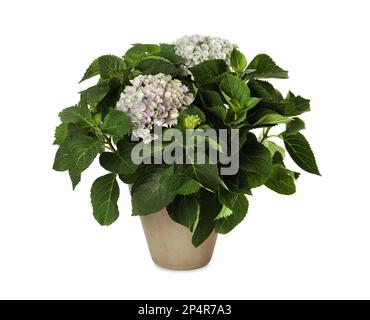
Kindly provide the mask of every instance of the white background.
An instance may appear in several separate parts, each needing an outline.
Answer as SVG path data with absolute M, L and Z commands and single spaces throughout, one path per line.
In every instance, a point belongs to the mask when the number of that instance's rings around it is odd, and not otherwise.
M 13 1 L 0 1 L 0 62 L 1 118 L 0 131 L 2 144 L 0 162 L 0 298 L 32 298 L 161 299 L 178 298 L 207 299 L 370 298 L 370 240 L 369 147 L 368 128 L 370 112 L 369 97 L 369 34 L 370 26 L 368 1 L 170 1 L 166 0 L 148 1 Z M 298 183 L 298 192 L 290 197 L 278 195 L 265 188 L 258 189 L 250 200 L 250 211 L 245 221 L 230 234 L 219 238 L 213 260 L 205 269 L 189 272 L 176 272 L 160 269 L 151 262 L 139 219 L 130 216 L 131 205 L 126 186 L 122 185 L 119 203 L 121 215 L 117 223 L 108 228 L 99 226 L 92 217 L 89 199 L 89 189 L 93 180 L 105 172 L 96 163 L 83 174 L 82 182 L 73 193 L 68 174 L 55 172 L 51 168 L 56 147 L 52 145 L 54 128 L 58 123 L 58 111 L 74 104 L 84 86 L 77 85 L 88 64 L 97 56 L 108 53 L 122 55 L 132 42 L 171 42 L 182 35 L 194 33 L 208 34 L 231 39 L 251 59 L 255 54 L 265 52 L 271 55 L 279 65 L 290 71 L 290 79 L 273 81 L 285 94 L 288 89 L 311 99 L 312 112 L 304 116 L 308 128 L 305 133 L 315 151 L 322 177 L 303 174 Z

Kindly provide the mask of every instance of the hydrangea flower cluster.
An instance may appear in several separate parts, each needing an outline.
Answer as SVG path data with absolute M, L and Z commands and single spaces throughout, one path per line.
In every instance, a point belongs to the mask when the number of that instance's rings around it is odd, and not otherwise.
M 191 36 L 185 36 L 177 40 L 175 44 L 175 52 L 185 60 L 184 67 L 186 73 L 190 74 L 188 68 L 192 67 L 198 64 L 207 60 L 216 59 L 221 59 L 225 60 L 229 65 L 230 61 L 230 55 L 232 51 L 236 46 L 227 40 L 216 37 L 205 36 L 199 35 L 193 35 Z
M 180 113 L 193 102 L 193 94 L 189 92 L 189 89 L 178 80 L 171 77 L 171 76 L 160 73 L 155 75 L 139 75 L 131 81 L 132 85 L 125 87 L 115 108 L 128 114 L 135 127 L 132 134 L 138 138 L 142 138 L 144 143 L 148 143 L 157 138 L 151 132 L 154 126 L 159 126 L 170 127 L 177 124 L 177 119 Z

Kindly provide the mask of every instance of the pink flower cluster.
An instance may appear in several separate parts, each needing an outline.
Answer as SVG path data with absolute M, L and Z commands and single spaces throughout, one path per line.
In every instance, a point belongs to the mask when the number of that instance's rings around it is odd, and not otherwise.
M 193 100 L 193 96 L 189 89 L 178 80 L 173 78 L 169 75 L 161 74 L 153 75 L 139 75 L 131 81 L 132 85 L 125 87 L 117 104 L 116 108 L 128 114 L 135 127 L 132 134 L 137 137 L 142 138 L 144 143 L 149 143 L 155 138 L 151 132 L 154 126 L 159 126 L 170 127 L 177 124 L 177 119 L 179 115 L 185 108 L 191 104 Z

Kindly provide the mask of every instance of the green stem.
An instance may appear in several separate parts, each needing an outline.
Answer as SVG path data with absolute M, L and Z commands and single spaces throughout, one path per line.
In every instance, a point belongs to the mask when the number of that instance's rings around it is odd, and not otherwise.
M 113 152 L 117 153 L 117 151 L 114 146 L 111 140 L 111 138 L 105 135 L 104 134 L 104 138 L 105 138 L 108 149 L 109 149 Z
M 268 134 L 271 129 L 271 127 L 267 127 L 269 128 L 263 128 L 263 136 L 261 140 L 261 144 L 262 143 L 267 139 L 269 138 Z
M 280 134 L 278 135 L 271 135 L 266 138 L 269 138 L 274 137 L 282 139 L 281 135 Z

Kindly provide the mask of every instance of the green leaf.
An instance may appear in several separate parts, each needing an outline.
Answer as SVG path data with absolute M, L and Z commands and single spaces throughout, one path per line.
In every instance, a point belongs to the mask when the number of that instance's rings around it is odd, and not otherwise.
M 285 155 L 285 149 L 275 143 L 275 142 L 268 140 L 264 142 L 264 145 L 268 148 L 270 152 L 272 157 L 274 156 L 276 152 L 280 153 L 284 159 Z
M 269 82 L 260 80 L 251 79 L 248 83 L 252 95 L 260 98 L 264 101 L 276 102 L 277 103 L 284 99 L 283 98 L 280 92 L 273 87 Z
M 74 189 L 79 181 L 79 177 L 83 171 L 87 169 L 91 164 L 95 158 L 102 147 L 101 142 L 89 136 L 81 135 L 76 135 L 67 140 L 67 145 L 68 159 L 69 167 L 68 167 L 73 186 Z
M 137 177 L 137 172 L 134 172 L 136 173 L 125 175 L 119 175 L 119 179 L 126 184 L 132 184 L 136 181 Z
M 80 83 L 95 76 L 99 74 L 99 66 L 98 59 L 95 59 L 90 65 L 86 71 L 83 77 L 80 81 Z
M 175 52 L 175 44 L 160 43 L 158 52 Z
M 237 226 L 245 217 L 247 213 L 248 209 L 248 201 L 245 195 L 238 193 L 231 192 L 221 188 L 219 195 L 219 201 L 226 207 L 231 210 L 232 214 L 220 215 L 216 221 L 216 232 L 218 233 L 225 234 L 229 232 Z
M 224 103 L 219 93 L 215 91 L 209 90 L 201 90 L 200 93 L 201 97 L 204 102 L 208 107 L 219 106 L 224 106 Z
M 199 210 L 199 206 L 197 196 L 198 195 L 193 194 L 185 196 L 176 196 L 172 203 L 167 206 L 167 210 L 170 217 L 176 222 L 192 230 L 192 228 L 198 216 Z
M 176 193 L 179 195 L 189 195 L 195 193 L 199 191 L 201 187 L 199 183 L 191 179 L 188 179 L 187 181 L 180 186 L 180 188 L 178 188 Z
M 219 202 L 215 194 L 209 192 L 203 189 L 199 190 L 199 213 L 198 218 L 195 225 L 192 238 L 192 242 L 195 247 L 200 246 L 210 235 L 213 231 L 216 223 L 215 219 L 219 213 L 222 207 Z
M 113 77 L 113 76 L 117 76 L 118 74 L 123 72 L 127 67 L 123 59 L 117 56 L 111 55 L 105 55 L 98 58 L 99 73 L 103 79 L 109 79 Z
M 98 103 L 103 100 L 103 99 L 108 93 L 110 88 L 109 86 L 109 82 L 107 81 L 103 81 L 98 83 L 98 84 L 88 88 L 80 93 L 86 100 L 87 103 L 90 104 Z
M 174 45 L 161 44 L 160 47 L 160 51 L 156 53 L 154 53 L 154 55 L 162 57 L 177 65 L 183 63 L 184 61 L 184 59 L 182 57 L 175 53 L 174 46 Z
M 65 171 L 69 169 L 69 154 L 65 144 L 62 144 L 58 149 L 55 156 L 53 167 L 54 170 L 59 171 Z
M 263 116 L 260 119 L 253 123 L 253 126 L 267 125 L 285 124 L 290 122 L 292 120 L 288 117 L 286 117 L 276 113 L 271 113 Z
M 196 82 L 201 85 L 202 85 L 219 81 L 223 74 L 229 70 L 228 66 L 224 60 L 219 59 L 217 60 L 208 60 L 197 65 L 189 69 L 194 77 Z
M 268 55 L 264 54 L 259 54 L 254 58 L 248 66 L 247 69 L 253 69 L 256 71 L 246 74 L 246 79 L 259 78 L 273 78 L 288 79 L 288 71 L 282 69 L 278 66 L 276 64 Z
M 288 116 L 296 116 L 302 113 L 310 110 L 310 100 L 304 98 L 300 96 L 296 96 L 291 92 L 288 93 L 285 99 L 282 97 L 281 93 L 277 90 L 269 83 L 264 81 L 256 80 L 251 80 L 247 83 L 251 90 L 251 94 L 258 97 L 262 98 L 261 105 L 263 108 L 267 108 L 275 111 L 283 115 Z
M 301 133 L 298 133 L 294 135 L 289 135 L 283 134 L 283 138 L 285 147 L 289 154 L 296 164 L 304 170 L 308 172 L 313 174 L 320 175 L 320 173 L 316 163 L 315 157 L 307 140 Z
M 180 69 L 175 66 L 171 63 L 163 60 L 161 59 L 149 58 L 144 60 L 143 60 L 137 65 L 137 69 L 143 72 L 143 74 L 149 74 L 154 75 L 160 73 L 166 74 L 175 77 L 180 74 Z
M 224 106 L 219 105 L 221 106 L 216 106 L 207 108 L 207 110 L 211 113 L 215 115 L 219 118 L 224 121 L 226 119 L 227 115 L 227 108 Z
M 231 54 L 230 58 L 231 64 L 234 70 L 239 74 L 243 72 L 247 65 L 247 60 L 243 53 L 242 53 L 238 50 L 234 48 Z
M 154 54 L 158 53 L 162 50 L 160 45 L 156 44 L 144 44 L 145 48 L 146 46 L 146 51 L 150 54 Z
M 72 183 L 73 189 L 74 190 L 77 185 L 78 185 L 81 180 L 81 172 L 77 170 L 73 169 L 74 170 L 69 170 L 69 175 Z
M 230 191 L 238 193 L 247 194 L 251 194 L 251 187 L 250 187 L 248 179 L 249 173 L 246 172 L 242 170 L 239 170 L 237 174 L 233 175 L 223 176 L 223 179 L 225 182 Z
M 289 195 L 295 193 L 296 189 L 294 179 L 291 173 L 292 172 L 279 164 L 274 164 L 271 171 L 271 174 L 268 180 L 265 184 L 267 187 L 276 192 L 280 194 Z
M 230 74 L 226 74 L 223 80 L 221 81 L 220 86 L 220 90 L 225 94 L 232 99 L 234 99 L 243 104 L 248 100 L 250 96 L 250 92 L 249 89 L 245 83 L 245 82 L 240 79 L 240 78 Z
M 186 177 L 192 179 L 197 182 L 202 186 L 207 189 L 211 191 L 216 191 L 219 183 L 219 177 L 217 165 L 208 163 L 202 164 L 197 164 L 195 160 L 195 163 L 191 164 L 185 164 L 177 166 L 176 175 L 177 177 L 182 178 Z
M 138 165 L 133 163 L 131 157 L 131 153 L 132 149 L 136 144 L 125 139 L 121 139 L 117 144 L 117 151 L 119 152 L 113 153 L 109 152 L 105 152 L 100 155 L 99 161 L 102 167 L 108 171 L 122 175 L 126 176 L 130 175 L 134 173 L 138 167 Z
M 121 137 L 125 135 L 130 132 L 130 131 L 133 127 L 133 125 L 130 119 L 127 114 L 119 110 L 113 109 L 105 116 L 102 127 L 103 132 L 117 137 Z
M 248 179 L 248 183 L 250 188 L 254 188 L 264 184 L 269 177 L 272 165 L 272 161 L 271 157 L 270 152 L 267 148 L 260 143 L 256 141 L 247 141 L 243 147 L 241 151 L 240 158 L 240 168 L 248 173 L 247 177 Z
M 131 66 L 133 67 L 135 66 L 147 55 L 148 51 L 147 45 L 143 44 L 136 44 L 131 47 L 131 48 L 127 50 L 124 56 L 125 61 Z
M 221 97 L 216 91 L 208 90 L 201 90 L 200 93 L 201 98 L 205 105 L 206 110 L 215 115 L 222 120 L 225 120 L 227 115 L 227 110 Z
M 173 200 L 177 188 L 174 188 L 173 177 L 173 168 L 171 167 L 167 168 L 163 166 L 157 166 L 152 165 L 141 167 L 138 171 L 138 177 L 132 187 L 131 193 L 132 195 L 132 205 L 133 215 L 146 215 L 157 212 L 166 207 Z
M 114 109 L 120 96 L 121 92 L 119 89 L 117 90 L 112 90 L 114 91 L 108 93 L 96 106 L 96 111 L 101 113 L 103 117 L 107 115 L 111 109 Z
M 68 123 L 61 123 L 60 125 L 56 127 L 55 132 L 55 139 L 54 144 L 59 145 L 60 145 L 64 142 L 68 135 Z
M 300 96 L 295 96 L 290 90 L 286 98 L 282 101 L 283 107 L 283 109 L 286 115 L 292 116 L 296 116 L 308 111 L 310 111 L 310 100 L 304 98 Z
M 106 226 L 110 225 L 118 219 L 119 213 L 117 202 L 119 198 L 119 187 L 116 178 L 116 174 L 107 174 L 95 180 L 92 186 L 91 191 L 91 201 L 93 209 L 93 214 L 95 218 L 99 224 Z
M 256 106 L 261 100 L 261 98 L 254 97 L 250 97 L 245 103 L 245 106 L 247 110 L 249 110 Z
M 299 118 L 293 118 L 288 124 L 287 122 L 285 134 L 287 135 L 296 134 L 301 130 L 305 129 L 305 125 L 304 121 Z
M 93 119 L 91 113 L 87 107 L 88 106 L 80 105 L 75 105 L 77 106 L 70 107 L 65 109 L 59 113 L 60 120 L 64 123 L 72 123 L 77 124 L 77 123 L 81 124 L 85 127 L 93 127 L 94 125 Z
M 120 154 L 109 152 L 105 152 L 100 155 L 99 160 L 101 166 L 108 171 L 122 175 L 126 175 L 131 174 L 136 171 L 132 169 L 133 165 L 133 163 L 128 161 L 119 155 Z

